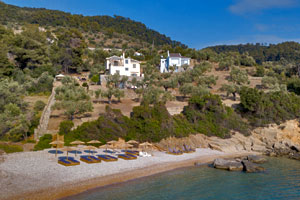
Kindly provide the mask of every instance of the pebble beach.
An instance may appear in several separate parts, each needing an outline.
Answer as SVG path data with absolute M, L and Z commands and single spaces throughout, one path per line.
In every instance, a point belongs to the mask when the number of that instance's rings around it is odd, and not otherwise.
M 93 187 L 103 186 L 132 179 L 150 175 L 177 168 L 189 166 L 196 161 L 205 163 L 210 162 L 217 157 L 235 156 L 235 154 L 227 154 L 222 152 L 209 149 L 198 148 L 194 153 L 179 155 L 170 155 L 163 152 L 152 152 L 153 157 L 140 157 L 136 160 L 124 160 L 120 159 L 116 162 L 104 162 L 93 164 L 89 164 L 82 162 L 77 166 L 66 167 L 57 163 L 57 158 L 54 154 L 49 154 L 47 150 L 35 152 L 23 152 L 4 155 L 4 162 L 0 163 L 0 199 L 40 199 L 41 195 L 45 199 L 56 199 L 82 192 Z M 97 154 L 103 154 L 99 149 Z M 79 154 L 75 159 L 79 160 Z M 65 156 L 65 153 L 58 156 Z

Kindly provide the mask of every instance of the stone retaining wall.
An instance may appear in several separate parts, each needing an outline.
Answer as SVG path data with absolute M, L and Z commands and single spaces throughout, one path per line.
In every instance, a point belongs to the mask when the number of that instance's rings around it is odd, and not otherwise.
M 49 98 L 47 104 L 44 109 L 41 116 L 39 125 L 34 131 L 34 138 L 35 140 L 39 140 L 39 138 L 45 134 L 49 133 L 48 132 L 47 130 L 50 117 L 51 113 L 51 107 L 54 105 L 55 101 L 55 91 L 56 87 L 53 87 L 51 96 Z

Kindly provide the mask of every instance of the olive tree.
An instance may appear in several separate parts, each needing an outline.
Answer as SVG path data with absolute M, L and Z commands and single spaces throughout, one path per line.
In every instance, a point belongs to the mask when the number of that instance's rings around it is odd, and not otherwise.
M 78 84 L 76 80 L 72 78 L 68 77 L 67 77 L 62 80 L 63 85 L 57 88 L 56 87 L 55 93 L 56 91 L 55 99 L 56 97 L 56 102 L 53 106 L 54 109 L 62 110 L 66 111 L 63 113 L 71 120 L 73 120 L 75 115 L 81 114 L 92 111 L 94 109 L 93 108 L 90 97 L 86 90 Z
M 229 84 L 223 84 L 221 88 L 219 89 L 222 91 L 226 91 L 227 93 L 227 95 L 232 94 L 235 102 L 236 100 L 236 95 L 239 91 L 241 87 L 241 86 L 249 84 L 250 82 L 248 78 L 248 75 L 246 71 L 242 70 L 238 67 L 233 67 L 231 70 L 229 78 L 228 77 Z

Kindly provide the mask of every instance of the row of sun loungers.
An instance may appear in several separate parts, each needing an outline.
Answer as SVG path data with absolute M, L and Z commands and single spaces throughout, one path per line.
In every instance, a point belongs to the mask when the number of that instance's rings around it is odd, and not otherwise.
M 118 159 L 119 158 L 126 160 L 133 160 L 137 159 L 137 152 L 127 152 L 127 151 L 122 154 L 118 154 L 117 156 L 119 157 L 116 157 L 109 155 L 99 155 L 95 156 L 85 155 L 80 156 L 80 161 L 90 164 L 96 163 L 100 163 L 101 161 L 110 162 L 117 161 Z M 65 166 L 71 166 L 78 165 L 81 163 L 73 158 L 75 157 L 59 157 L 58 159 L 58 163 Z

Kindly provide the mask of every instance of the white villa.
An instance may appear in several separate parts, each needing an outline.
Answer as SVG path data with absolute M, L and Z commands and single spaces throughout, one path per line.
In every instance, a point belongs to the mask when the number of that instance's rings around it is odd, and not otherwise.
M 107 58 L 106 59 L 106 68 L 109 72 L 112 75 L 116 73 L 118 73 L 123 76 L 141 76 L 140 63 L 140 62 L 129 57 L 127 58 L 125 58 L 125 54 L 123 52 L 123 55 L 119 57 L 118 56 L 114 56 Z
M 181 67 L 181 66 L 186 65 L 190 65 L 190 58 L 184 57 L 179 53 L 169 53 L 169 50 L 168 53 L 168 57 L 166 59 L 162 58 L 161 60 L 160 67 L 160 73 L 169 72 L 169 67 L 173 66 L 175 72 L 178 72 L 184 70 Z

